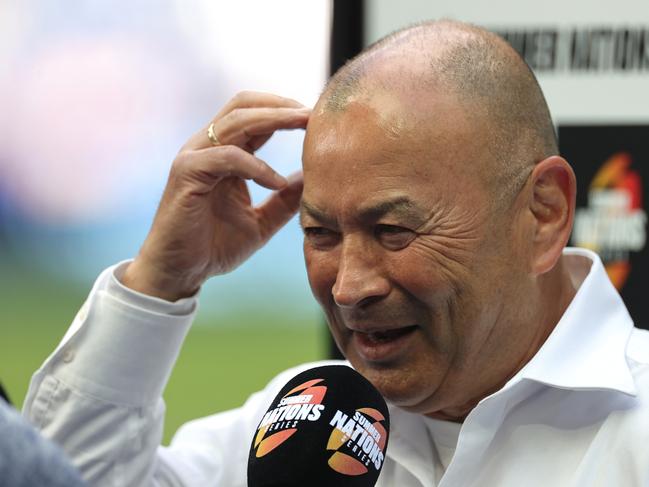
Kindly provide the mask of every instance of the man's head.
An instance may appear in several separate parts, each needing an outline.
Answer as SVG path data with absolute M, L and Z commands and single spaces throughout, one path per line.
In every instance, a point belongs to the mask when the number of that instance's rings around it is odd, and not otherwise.
M 444 20 L 418 25 L 380 40 L 338 72 L 328 84 L 308 124 L 304 150 L 304 188 L 301 218 L 305 231 L 305 257 L 312 290 L 326 312 L 333 335 L 345 356 L 393 402 L 413 411 L 461 416 L 469 405 L 502 384 L 523 362 L 544 337 L 559 310 L 546 309 L 547 287 L 561 283 L 561 268 L 556 265 L 570 230 L 574 208 L 574 177 L 567 163 L 559 157 L 550 116 L 536 80 L 520 57 L 501 39 L 478 28 Z

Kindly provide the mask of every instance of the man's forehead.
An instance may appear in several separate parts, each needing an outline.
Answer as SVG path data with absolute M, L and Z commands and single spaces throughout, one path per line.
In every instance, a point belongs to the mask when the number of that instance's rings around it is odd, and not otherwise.
M 407 139 L 403 142 L 413 142 L 406 149 L 411 150 L 425 149 L 422 137 L 436 136 L 442 132 L 465 132 L 476 128 L 473 119 L 454 93 L 442 87 L 430 86 L 425 87 L 417 84 L 404 83 L 403 80 L 392 83 L 385 80 L 376 80 L 364 83 L 359 89 L 345 94 L 344 99 L 339 99 L 334 110 L 326 102 L 326 91 L 317 103 L 307 128 L 307 134 L 320 138 L 341 133 L 347 136 L 363 133 L 368 134 L 373 130 L 376 137 L 391 139 Z
M 358 126 L 359 121 L 371 123 L 391 137 L 404 136 L 408 127 L 412 128 L 408 118 L 413 116 L 412 107 L 407 106 L 397 92 L 380 88 L 369 91 L 363 91 L 347 94 L 344 99 L 344 107 L 339 110 L 331 110 L 326 103 L 318 103 L 312 116 L 314 123 L 310 123 L 307 130 L 323 136 L 328 132 L 338 129 L 349 130 L 346 125 L 357 128 L 368 128 L 368 125 Z
M 406 210 L 414 214 L 414 207 L 402 198 L 396 206 L 393 195 L 407 194 L 416 188 L 419 202 L 426 206 L 434 200 L 453 198 L 446 193 L 457 192 L 467 178 L 476 178 L 476 165 L 483 151 L 476 125 L 456 99 L 432 88 L 419 88 L 410 93 L 376 82 L 367 89 L 363 88 L 346 94 L 345 104 L 342 110 L 330 110 L 322 100 L 317 105 L 307 127 L 303 158 L 305 214 L 324 216 L 316 210 L 337 207 L 331 200 L 346 198 L 345 211 L 353 209 L 355 214 L 378 214 L 388 206 L 392 212 Z M 379 193 L 386 203 L 370 198 Z M 363 205 L 375 207 L 373 211 L 364 212 Z
M 466 158 L 460 153 L 477 144 L 480 139 L 480 129 L 461 106 L 451 98 L 438 97 L 428 92 L 419 96 L 404 97 L 398 92 L 380 87 L 373 91 L 350 96 L 344 111 L 330 112 L 323 105 L 317 106 L 308 124 L 303 156 L 305 179 L 311 179 L 312 173 L 325 171 L 330 175 L 334 165 L 347 173 L 356 163 L 365 161 L 367 169 L 382 172 L 381 167 L 394 173 L 414 173 L 419 174 L 435 165 L 456 171 Z

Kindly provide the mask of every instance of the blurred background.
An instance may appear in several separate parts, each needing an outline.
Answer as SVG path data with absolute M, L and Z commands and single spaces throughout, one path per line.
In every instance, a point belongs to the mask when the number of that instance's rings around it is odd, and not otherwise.
M 312 106 L 328 76 L 332 4 L 328 0 L 267 2 L 161 1 L 116 2 L 55 2 L 35 1 L 0 1 L 0 377 L 12 400 L 20 407 L 30 376 L 60 340 L 101 269 L 135 255 L 147 232 L 176 152 L 190 135 L 205 125 L 228 99 L 243 89 L 279 93 Z M 238 405 L 249 395 L 286 367 L 325 356 L 327 347 L 321 319 L 308 288 L 301 251 L 301 231 L 295 220 L 235 273 L 210 281 L 201 292 L 201 309 L 166 393 L 168 407 L 167 438 L 177 425 L 193 417 Z M 303 132 L 280 132 L 258 154 L 284 175 L 299 169 Z M 250 189 L 256 202 L 264 198 L 266 191 L 253 184 Z M 248 366 L 233 378 L 231 363 Z
M 370 43 L 393 30 L 423 19 L 449 17 L 481 24 L 502 34 L 523 54 L 536 73 L 545 92 L 559 132 L 561 150 L 575 168 L 580 182 L 578 215 L 572 243 L 599 251 L 639 326 L 649 325 L 646 295 L 649 284 L 649 258 L 646 251 L 647 209 L 645 198 L 649 176 L 649 9 L 645 0 L 591 1 L 548 0 L 535 4 L 510 0 L 434 2 L 423 0 L 279 0 L 272 2 L 257 0 L 195 0 L 63 2 L 0 0 L 0 379 L 19 408 L 31 375 L 58 343 L 101 269 L 135 255 L 147 232 L 175 153 L 190 135 L 203 126 L 232 95 L 245 89 L 278 93 L 312 106 L 332 70 Z M 165 442 L 182 421 L 236 406 L 278 372 L 292 365 L 329 356 L 335 353 L 306 281 L 298 223 L 294 221 L 235 273 L 209 281 L 201 293 L 201 308 L 165 394 L 167 409 Z M 282 132 L 257 154 L 285 175 L 300 167 L 302 132 Z M 251 184 L 253 199 L 259 201 L 266 191 Z M 247 365 L 234 377 L 230 372 L 232 363 Z

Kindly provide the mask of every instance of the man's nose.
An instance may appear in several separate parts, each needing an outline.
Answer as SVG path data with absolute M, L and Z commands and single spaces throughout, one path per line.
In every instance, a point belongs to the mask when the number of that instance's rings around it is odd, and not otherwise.
M 332 294 L 335 302 L 339 307 L 346 308 L 366 305 L 385 296 L 391 291 L 389 281 L 383 274 L 379 260 L 361 240 L 350 239 L 343 241 L 339 260 L 336 280 L 332 289 Z

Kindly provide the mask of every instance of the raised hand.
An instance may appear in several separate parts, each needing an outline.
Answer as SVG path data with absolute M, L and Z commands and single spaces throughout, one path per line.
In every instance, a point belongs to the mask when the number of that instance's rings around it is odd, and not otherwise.
M 295 174 L 286 179 L 274 171 L 268 164 L 254 156 L 254 152 L 264 144 L 276 130 L 305 128 L 311 110 L 293 100 L 265 93 L 242 92 L 228 102 L 211 123 L 191 137 L 174 160 L 166 187 L 150 231 L 136 259 L 129 265 L 121 279 L 124 285 L 143 293 L 172 301 L 193 294 L 209 276 L 230 272 L 267 242 L 297 211 L 302 190 L 302 174 Z M 276 191 L 261 205 L 253 208 L 247 186 L 247 178 Z M 211 137 L 207 137 L 211 125 Z

